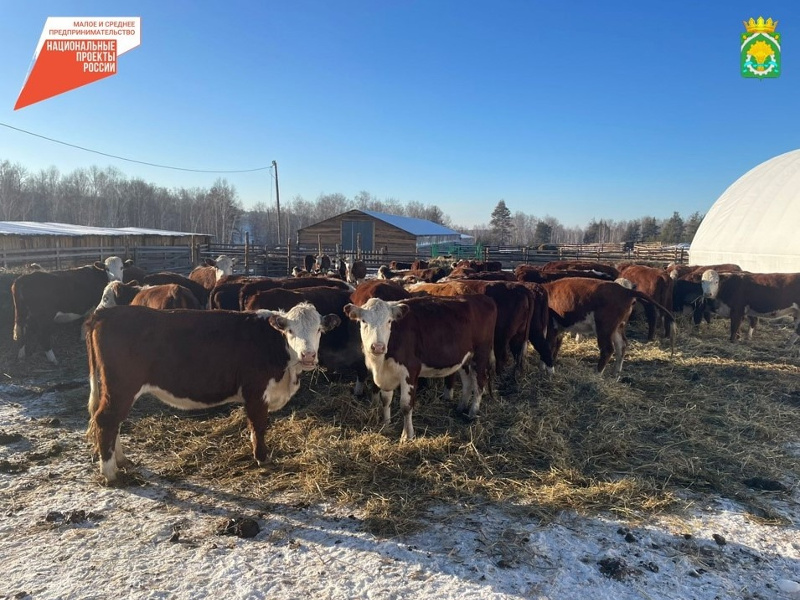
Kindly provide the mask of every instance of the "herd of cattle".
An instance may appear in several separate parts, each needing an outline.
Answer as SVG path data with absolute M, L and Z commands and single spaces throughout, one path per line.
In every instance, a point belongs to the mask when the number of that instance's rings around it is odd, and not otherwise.
M 21 360 L 30 341 L 37 341 L 52 363 L 58 364 L 50 344 L 53 325 L 87 317 L 83 328 L 89 367 L 89 436 L 99 456 L 101 473 L 111 482 L 126 463 L 118 431 L 137 398 L 146 392 L 173 406 L 186 410 L 232 402 L 244 403 L 255 459 L 260 463 L 267 459 L 264 437 L 270 413 L 283 407 L 299 388 L 301 372 L 318 368 L 355 375 L 355 393 L 361 396 L 370 377 L 383 403 L 383 421 L 389 423 L 393 391 L 399 387 L 404 439 L 414 439 L 412 417 L 419 377 L 445 379 L 445 398 L 452 398 L 456 374 L 462 383 L 458 410 L 470 419 L 475 418 L 495 372 L 518 376 L 525 371 L 528 342 L 535 348 L 541 368 L 552 373 L 565 332 L 596 335 L 600 354 L 596 370 L 601 373 L 615 355 L 614 374 L 620 375 L 627 346 L 625 329 L 635 304 L 643 306 L 651 341 L 660 327 L 675 347 L 675 312 L 691 312 L 696 326 L 713 314 L 730 317 L 732 342 L 746 316 L 751 337 L 759 317 L 794 316 L 793 344 L 800 336 L 800 274 L 759 274 L 743 272 L 735 265 L 649 267 L 635 264 L 612 265 L 598 262 L 558 261 L 539 266 L 519 265 L 513 272 L 503 271 L 500 263 L 463 261 L 456 264 L 394 263 L 380 268 L 376 278 L 367 278 L 365 263 L 310 256 L 292 277 L 274 278 L 232 275 L 233 261 L 224 255 L 186 276 L 173 273 L 148 274 L 117 257 L 75 269 L 50 272 L 39 270 L 19 276 L 11 286 L 15 309 L 14 334 Z

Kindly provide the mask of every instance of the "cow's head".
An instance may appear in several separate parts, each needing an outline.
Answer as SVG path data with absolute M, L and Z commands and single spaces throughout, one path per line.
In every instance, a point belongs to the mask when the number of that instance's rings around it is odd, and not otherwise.
M 365 354 L 382 355 L 387 352 L 392 321 L 402 319 L 407 313 L 410 307 L 398 301 L 386 301 L 376 298 L 371 298 L 361 307 L 351 304 L 345 305 L 344 310 L 345 314 L 352 320 L 360 322 L 360 329 L 363 349 Z
M 377 275 L 378 279 L 390 279 L 392 275 L 391 271 L 387 265 L 381 265 L 378 270 Z
M 136 282 L 125 284 L 119 281 L 112 281 L 106 285 L 99 303 L 96 308 L 98 310 L 119 305 L 126 305 L 130 303 L 136 295 L 143 288 Z
M 123 267 L 123 263 L 122 259 L 116 256 L 111 256 L 106 259 L 104 263 L 108 276 L 109 281 L 121 281 L 123 277 L 122 271 Z
M 289 351 L 291 365 L 298 364 L 305 370 L 311 370 L 317 367 L 318 361 L 317 355 L 321 334 L 331 330 L 339 325 L 340 319 L 337 315 L 331 314 L 321 317 L 312 304 L 304 302 L 297 305 L 287 312 L 279 311 L 259 310 L 258 315 L 263 318 L 268 318 L 270 325 L 281 333 L 285 337 Z
M 709 269 L 702 274 L 701 281 L 703 292 L 703 296 L 706 298 L 716 298 L 719 290 L 719 286 L 720 278 L 718 272 L 712 269 Z
M 217 272 L 217 280 L 221 279 L 224 276 L 228 276 L 232 275 L 233 271 L 232 270 L 236 260 L 225 255 L 221 255 L 214 261 Z
M 615 282 L 623 287 L 634 291 L 637 287 L 632 281 L 624 277 L 620 277 L 615 280 Z

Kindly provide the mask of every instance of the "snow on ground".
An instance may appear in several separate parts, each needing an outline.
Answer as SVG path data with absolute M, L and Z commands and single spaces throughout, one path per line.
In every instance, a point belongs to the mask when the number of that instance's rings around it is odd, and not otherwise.
M 246 498 L 189 482 L 166 482 L 145 468 L 138 469 L 145 483 L 119 489 L 103 487 L 83 439 L 85 395 L 48 392 L 31 397 L 21 387 L 0 385 L 0 598 L 60 598 L 321 598 L 551 599 L 580 598 L 625 600 L 637 598 L 800 598 L 800 500 L 798 490 L 771 505 L 794 524 L 790 526 L 767 526 L 752 522 L 734 502 L 717 498 L 696 498 L 690 512 L 627 522 L 608 516 L 565 513 L 549 524 L 526 519 L 523 507 L 445 505 L 429 512 L 424 529 L 417 534 L 386 539 L 364 532 L 358 512 L 335 506 L 297 504 L 286 498 Z M 219 534 L 220 524 L 231 518 L 250 518 L 257 523 L 261 531 L 252 539 Z M 32 467 L 22 472 L 13 472 L 22 454 L 31 459 Z

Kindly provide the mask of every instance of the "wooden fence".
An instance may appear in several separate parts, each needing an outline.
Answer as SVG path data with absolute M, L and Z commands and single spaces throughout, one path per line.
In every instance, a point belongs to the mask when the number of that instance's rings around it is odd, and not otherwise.
M 263 276 L 285 276 L 296 266 L 302 267 L 306 254 L 316 255 L 319 248 L 290 246 L 267 248 L 250 244 L 203 244 L 195 247 L 185 246 L 139 246 L 129 247 L 117 246 L 74 248 L 0 249 L 0 266 L 6 269 L 37 263 L 46 269 L 59 269 L 84 265 L 116 255 L 126 260 L 133 259 L 135 264 L 150 272 L 171 271 L 185 274 L 206 258 L 215 258 L 221 254 L 237 258 L 234 272 Z M 593 260 L 611 263 L 628 260 L 659 266 L 672 262 L 683 264 L 689 260 L 687 248 L 654 244 L 638 244 L 628 248 L 622 244 L 586 244 L 582 245 L 560 245 L 548 250 L 529 247 L 487 246 L 479 247 L 482 260 L 500 261 L 505 269 L 511 269 L 518 264 L 546 263 L 555 260 Z M 379 252 L 361 252 L 360 258 L 366 262 L 369 272 L 375 272 L 380 265 L 387 264 L 393 260 L 410 263 L 418 259 L 431 259 L 431 249 L 414 253 L 389 255 Z M 322 251 L 333 258 L 346 256 L 336 248 L 323 247 Z M 451 256 L 455 261 L 459 256 Z

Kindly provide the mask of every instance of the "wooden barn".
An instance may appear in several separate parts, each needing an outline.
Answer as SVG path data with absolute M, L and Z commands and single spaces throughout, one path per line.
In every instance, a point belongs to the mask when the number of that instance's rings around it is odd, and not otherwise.
M 118 228 L 96 227 L 58 223 L 48 223 L 21 221 L 0 221 L 0 266 L 5 268 L 34 261 L 47 268 L 59 268 L 93 262 L 114 254 L 126 258 L 139 258 L 137 254 L 152 256 L 160 254 L 165 258 L 186 256 L 187 265 L 191 259 L 192 248 L 210 242 L 213 235 L 140 228 Z
M 298 230 L 297 235 L 297 242 L 299 246 L 311 247 L 320 244 L 324 248 L 332 248 L 338 246 L 345 252 L 355 251 L 360 239 L 360 249 L 364 252 L 377 252 L 385 249 L 390 255 L 415 254 L 422 248 L 435 244 L 460 242 L 462 234 L 439 224 L 427 220 L 389 214 L 367 210 L 354 209 Z

